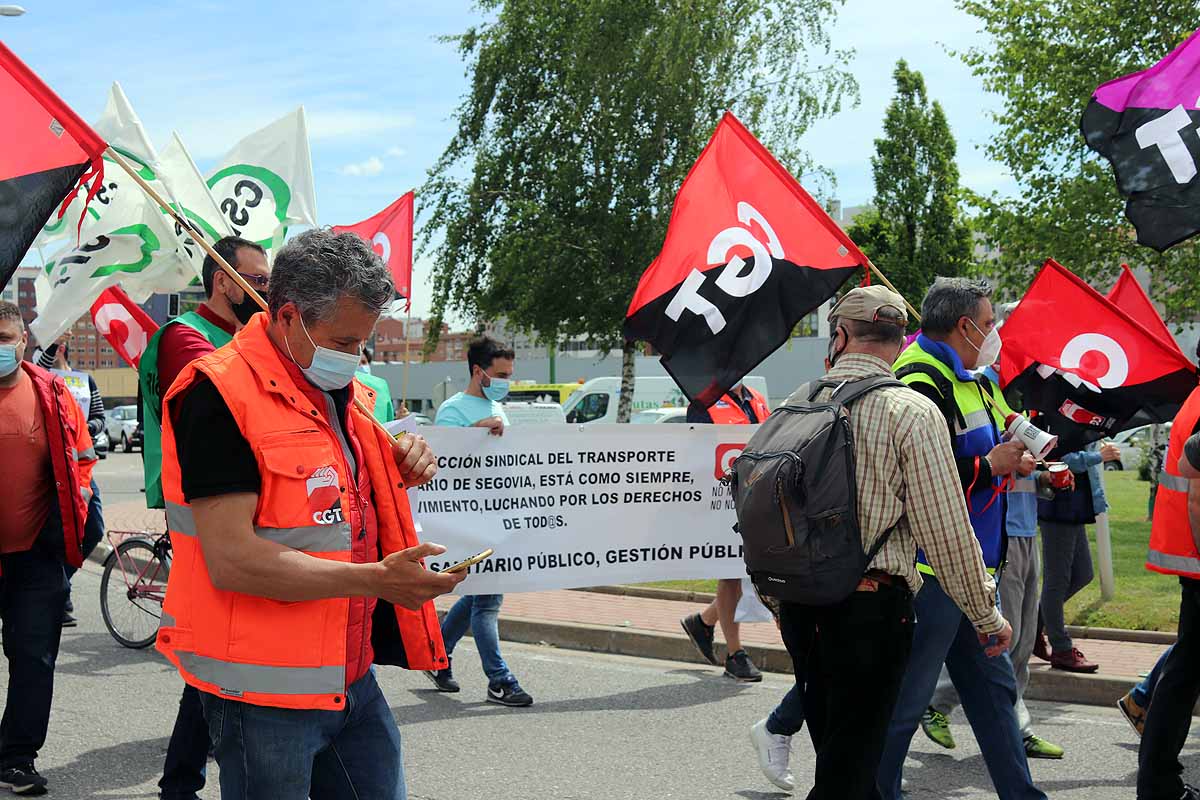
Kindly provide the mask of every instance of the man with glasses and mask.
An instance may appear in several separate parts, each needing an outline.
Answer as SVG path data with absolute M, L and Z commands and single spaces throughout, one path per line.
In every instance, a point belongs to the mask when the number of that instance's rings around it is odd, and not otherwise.
M 1004 560 L 1006 547 L 1005 517 L 1006 513 L 1005 479 L 1018 473 L 1027 454 L 1020 440 L 1003 442 L 993 413 L 992 384 L 971 372 L 992 365 L 999 356 L 1000 340 L 990 299 L 992 290 L 987 283 L 970 279 L 938 277 L 922 302 L 922 332 L 895 361 L 895 375 L 936 405 L 944 418 L 971 524 L 988 570 L 994 573 Z M 922 552 L 917 566 L 925 583 L 914 602 L 917 621 L 908 663 L 878 773 L 879 790 L 884 800 L 900 800 L 902 767 L 913 736 L 931 700 L 944 662 L 971 725 L 1000 800 L 1044 800 L 1045 795 L 1033 785 L 1015 706 L 1017 691 L 1013 664 L 1008 653 L 989 646 L 988 638 L 965 616 L 949 595 L 950 578 L 935 571 Z
M 162 398 L 185 366 L 230 342 L 233 336 L 261 308 L 217 264 L 210 256 L 206 256 L 201 271 L 207 300 L 198 307 L 171 320 L 155 333 L 140 361 L 139 376 L 143 426 L 143 464 L 147 505 L 151 508 L 164 508 L 162 488 L 161 416 Z M 161 800 L 193 800 L 205 784 L 205 768 L 210 746 L 207 728 L 202 715 L 199 694 L 194 688 L 185 685 L 177 718 L 167 750 L 163 776 L 159 783 Z M 270 269 L 263 248 L 256 243 L 234 236 L 227 236 L 216 242 L 213 248 L 264 297 L 269 284 Z
M 473 339 L 468 348 L 469 383 L 467 389 L 445 400 L 437 409 L 435 425 L 488 428 L 491 435 L 502 436 L 508 423 L 501 401 L 507 396 L 514 368 L 515 352 L 489 336 Z M 441 628 L 448 658 L 469 627 L 472 632 L 488 682 L 486 702 L 513 707 L 524 707 L 533 704 L 533 698 L 522 689 L 499 652 L 498 616 L 504 595 L 467 595 L 460 599 L 444 617 Z M 453 675 L 450 663 L 445 668 L 426 673 L 440 692 L 455 693 L 461 690 Z
M 405 490 L 427 483 L 437 471 L 433 455 L 420 435 L 389 436 L 370 416 L 374 395 L 354 380 L 362 348 L 395 292 L 387 267 L 359 236 L 317 229 L 296 236 L 277 252 L 269 290 L 269 313 L 255 314 L 228 345 L 185 366 L 164 398 L 162 481 L 174 557 L 156 646 L 198 692 L 220 770 L 221 796 L 227 800 L 305 800 L 310 797 L 359 797 L 398 800 L 406 795 L 397 723 L 376 681 L 372 663 L 397 663 L 412 669 L 438 669 L 447 664 L 432 598 L 452 590 L 465 576 L 429 572 L 420 561 L 445 549 L 418 542 Z

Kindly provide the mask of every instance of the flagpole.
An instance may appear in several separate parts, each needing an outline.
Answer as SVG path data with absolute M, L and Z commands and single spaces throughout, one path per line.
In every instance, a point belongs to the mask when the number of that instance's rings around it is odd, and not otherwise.
M 407 403 L 408 397 L 407 393 L 409 370 L 409 351 L 411 320 L 411 305 L 408 310 L 404 328 L 405 344 L 405 360 L 403 369 L 402 386 L 403 403 L 406 409 L 408 407 Z
M 919 313 L 912 305 L 896 288 L 886 276 L 864 254 L 864 258 L 866 258 L 866 268 L 870 274 L 872 272 L 891 290 L 901 296 L 909 312 L 917 323 L 920 323 L 921 317 Z
M 132 166 L 111 146 L 104 153 L 122 168 L 160 208 L 185 230 L 194 231 L 194 227 L 183 218 L 181 214 L 169 205 L 148 182 L 144 180 Z M 193 238 L 205 252 L 242 290 L 258 304 L 263 311 L 268 311 L 268 304 L 263 298 L 197 231 Z M 363 403 L 360 399 L 355 398 L 355 404 L 371 421 L 375 427 L 391 438 L 395 438 Z

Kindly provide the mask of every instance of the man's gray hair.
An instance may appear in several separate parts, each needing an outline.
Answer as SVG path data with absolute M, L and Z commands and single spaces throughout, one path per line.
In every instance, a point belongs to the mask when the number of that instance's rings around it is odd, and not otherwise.
M 386 265 L 369 244 L 356 234 L 347 232 L 338 234 L 326 229 L 313 229 L 297 236 L 282 247 L 276 255 L 270 277 L 268 301 L 272 318 L 290 301 L 297 306 L 305 323 L 309 325 L 329 319 L 341 297 L 350 297 L 369 309 L 380 312 L 388 306 L 394 297 L 394 285 Z
M 978 311 L 980 302 L 992 296 L 993 288 L 988 281 L 959 277 L 937 277 L 928 291 L 922 303 L 921 314 L 921 327 L 923 332 L 933 334 L 948 334 L 954 329 L 959 319 L 965 316 L 973 318 Z

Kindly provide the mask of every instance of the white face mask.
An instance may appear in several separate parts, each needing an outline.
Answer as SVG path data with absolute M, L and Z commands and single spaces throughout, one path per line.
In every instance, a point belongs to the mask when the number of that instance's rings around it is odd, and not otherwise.
M 968 342 L 977 349 L 978 355 L 974 368 L 981 369 L 993 365 L 999 357 L 1001 351 L 1002 343 L 998 327 L 994 327 L 989 333 L 985 334 L 973 321 L 967 318 L 971 325 L 984 338 L 981 344 L 977 346 L 968 338 Z

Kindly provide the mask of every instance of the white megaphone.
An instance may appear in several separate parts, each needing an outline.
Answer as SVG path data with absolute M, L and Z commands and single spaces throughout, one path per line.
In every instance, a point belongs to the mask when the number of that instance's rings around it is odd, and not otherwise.
M 1006 429 L 1009 436 L 1020 440 L 1037 460 L 1042 461 L 1057 445 L 1058 437 L 1038 428 L 1022 416 L 1014 413 L 1009 415 L 1006 420 Z

